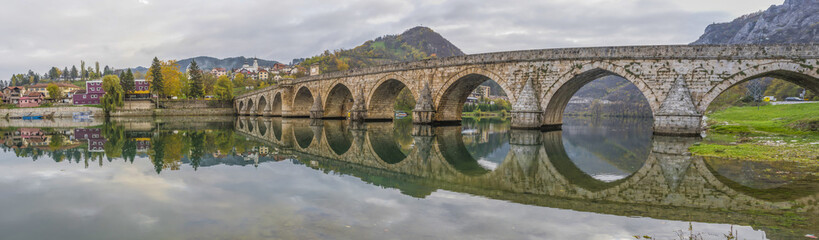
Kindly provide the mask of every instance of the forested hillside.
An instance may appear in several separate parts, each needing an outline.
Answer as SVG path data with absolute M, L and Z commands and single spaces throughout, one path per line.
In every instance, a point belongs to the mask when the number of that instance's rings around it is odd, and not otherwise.
M 389 35 L 370 40 L 357 47 L 346 50 L 338 50 L 332 51 L 326 50 L 323 54 L 305 59 L 300 65 L 306 68 L 314 64 L 318 64 L 322 73 L 346 70 L 350 68 L 358 68 L 400 62 L 414 61 L 432 58 L 440 58 L 444 57 L 464 55 L 464 53 L 454 45 L 440 35 L 429 28 L 425 27 L 415 27 L 397 35 Z

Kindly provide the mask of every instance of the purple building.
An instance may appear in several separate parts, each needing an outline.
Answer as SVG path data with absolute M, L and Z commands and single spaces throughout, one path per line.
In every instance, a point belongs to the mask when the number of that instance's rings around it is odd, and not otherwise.
M 79 129 L 74 129 L 74 138 L 81 141 L 84 140 L 88 142 L 88 148 L 89 152 L 100 152 L 104 151 L 104 144 L 108 141 L 101 135 L 101 129 L 81 129 L 77 128 Z
M 102 81 L 98 80 L 92 81 L 86 81 L 86 88 L 85 92 L 78 92 L 72 96 L 74 105 L 81 105 L 100 104 L 100 100 L 105 93 L 102 87 Z

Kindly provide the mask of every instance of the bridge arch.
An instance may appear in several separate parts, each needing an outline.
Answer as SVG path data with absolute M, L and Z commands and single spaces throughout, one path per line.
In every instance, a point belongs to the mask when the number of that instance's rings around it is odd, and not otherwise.
M 245 102 L 244 100 L 240 100 L 239 102 L 238 100 L 238 112 L 240 115 L 244 115 L 245 113 Z
M 314 139 L 314 134 L 312 130 L 309 126 L 293 126 L 292 131 L 293 129 L 293 134 L 296 144 L 299 147 L 304 150 L 308 149 L 311 146 Z
M 250 115 L 251 115 L 255 114 L 254 109 L 254 101 L 251 97 L 251 99 L 248 99 L 248 103 L 246 109 L 247 114 Z
M 703 96 L 696 107 L 700 113 L 704 113 L 708 107 L 721 93 L 735 85 L 751 80 L 767 77 L 771 77 L 779 79 L 798 85 L 811 91 L 816 94 L 819 94 L 819 72 L 808 65 L 801 64 L 793 62 L 775 62 L 767 64 L 759 65 L 743 69 L 720 82 L 719 84 L 709 89 Z
M 347 112 L 352 108 L 353 102 L 353 95 L 349 87 L 344 84 L 339 82 L 333 85 L 330 89 L 324 102 L 324 118 L 337 118 L 341 119 L 347 117 Z
M 346 153 L 351 149 L 353 141 L 353 137 L 352 133 L 348 129 L 348 125 L 343 121 L 325 121 L 323 130 L 326 141 L 325 141 L 332 151 L 336 156 L 340 156 Z
M 376 120 L 392 120 L 394 117 L 394 108 L 395 102 L 400 92 L 405 88 L 409 90 L 415 100 L 417 98 L 410 82 L 402 77 L 395 74 L 390 74 L 384 77 L 383 77 L 373 86 L 377 86 L 372 89 L 367 102 L 367 119 Z
M 398 129 L 396 125 L 391 123 L 378 123 L 374 124 L 370 124 L 367 128 L 366 136 L 370 147 L 375 156 L 381 163 L 396 164 L 405 160 L 411 154 L 412 150 L 402 148 L 399 137 L 403 137 L 400 129 Z M 406 132 L 404 133 L 408 135 L 410 133 Z
M 297 91 L 293 99 L 292 110 L 291 117 L 309 117 L 309 110 L 310 110 L 314 100 L 313 92 L 306 86 L 301 86 Z
M 272 100 L 270 108 L 270 115 L 273 116 L 282 116 L 282 109 L 283 105 L 282 96 L 281 92 L 276 91 L 274 94 L 273 100 Z
M 259 98 L 256 111 L 256 115 L 265 115 L 269 109 L 268 107 L 268 103 L 266 97 L 263 95 L 259 97 Z
M 258 131 L 258 133 L 260 137 L 265 139 L 267 138 L 268 128 L 268 127 L 263 118 L 258 118 L 257 120 L 256 118 L 256 123 Z
M 479 68 L 468 68 L 448 78 L 441 88 L 433 94 L 433 99 L 437 99 L 433 103 L 436 107 L 436 121 L 441 122 L 447 122 L 460 123 L 462 111 L 468 96 L 479 86 L 483 83 L 490 80 L 496 82 L 507 95 L 511 106 L 515 104 L 514 93 L 508 85 L 506 79 L 502 78 L 498 75 L 485 69 Z
M 608 76 L 616 76 L 627 80 L 637 87 L 650 106 L 652 114 L 658 110 L 660 106 L 657 97 L 644 81 L 638 77 L 626 71 L 625 68 L 608 63 L 598 62 L 594 62 L 575 69 L 563 75 L 553 84 L 547 88 L 547 92 L 541 100 L 541 106 L 544 106 L 544 125 L 558 126 L 562 124 L 563 115 L 564 111 L 570 100 L 582 87 L 595 80 Z

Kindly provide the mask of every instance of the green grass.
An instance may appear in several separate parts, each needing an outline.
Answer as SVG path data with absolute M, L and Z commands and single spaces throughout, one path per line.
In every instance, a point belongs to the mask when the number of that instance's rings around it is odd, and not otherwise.
M 774 105 L 758 107 L 733 107 L 708 115 L 708 129 L 707 136 L 702 143 L 693 146 L 690 150 L 694 155 L 761 161 L 785 161 L 805 163 L 819 165 L 819 131 L 815 130 L 819 122 L 819 102 L 810 104 Z
M 794 122 L 817 118 L 819 115 L 819 103 L 807 103 L 805 104 L 777 105 L 770 105 L 758 107 L 732 107 L 725 110 L 708 115 L 709 123 L 714 129 L 718 128 L 729 129 L 733 131 L 742 130 L 747 128 L 748 132 L 758 132 L 772 134 L 818 134 L 815 132 L 801 131 L 788 126 Z M 738 127 L 726 127 L 733 125 Z

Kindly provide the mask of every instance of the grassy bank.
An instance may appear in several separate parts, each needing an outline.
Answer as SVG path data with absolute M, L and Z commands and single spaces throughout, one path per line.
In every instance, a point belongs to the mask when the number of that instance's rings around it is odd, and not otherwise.
M 819 104 L 773 105 L 758 107 L 733 107 L 707 115 L 707 136 L 702 143 L 692 146 L 691 150 L 695 155 L 763 161 L 787 161 L 807 163 L 814 165 L 819 165 L 819 111 Z

